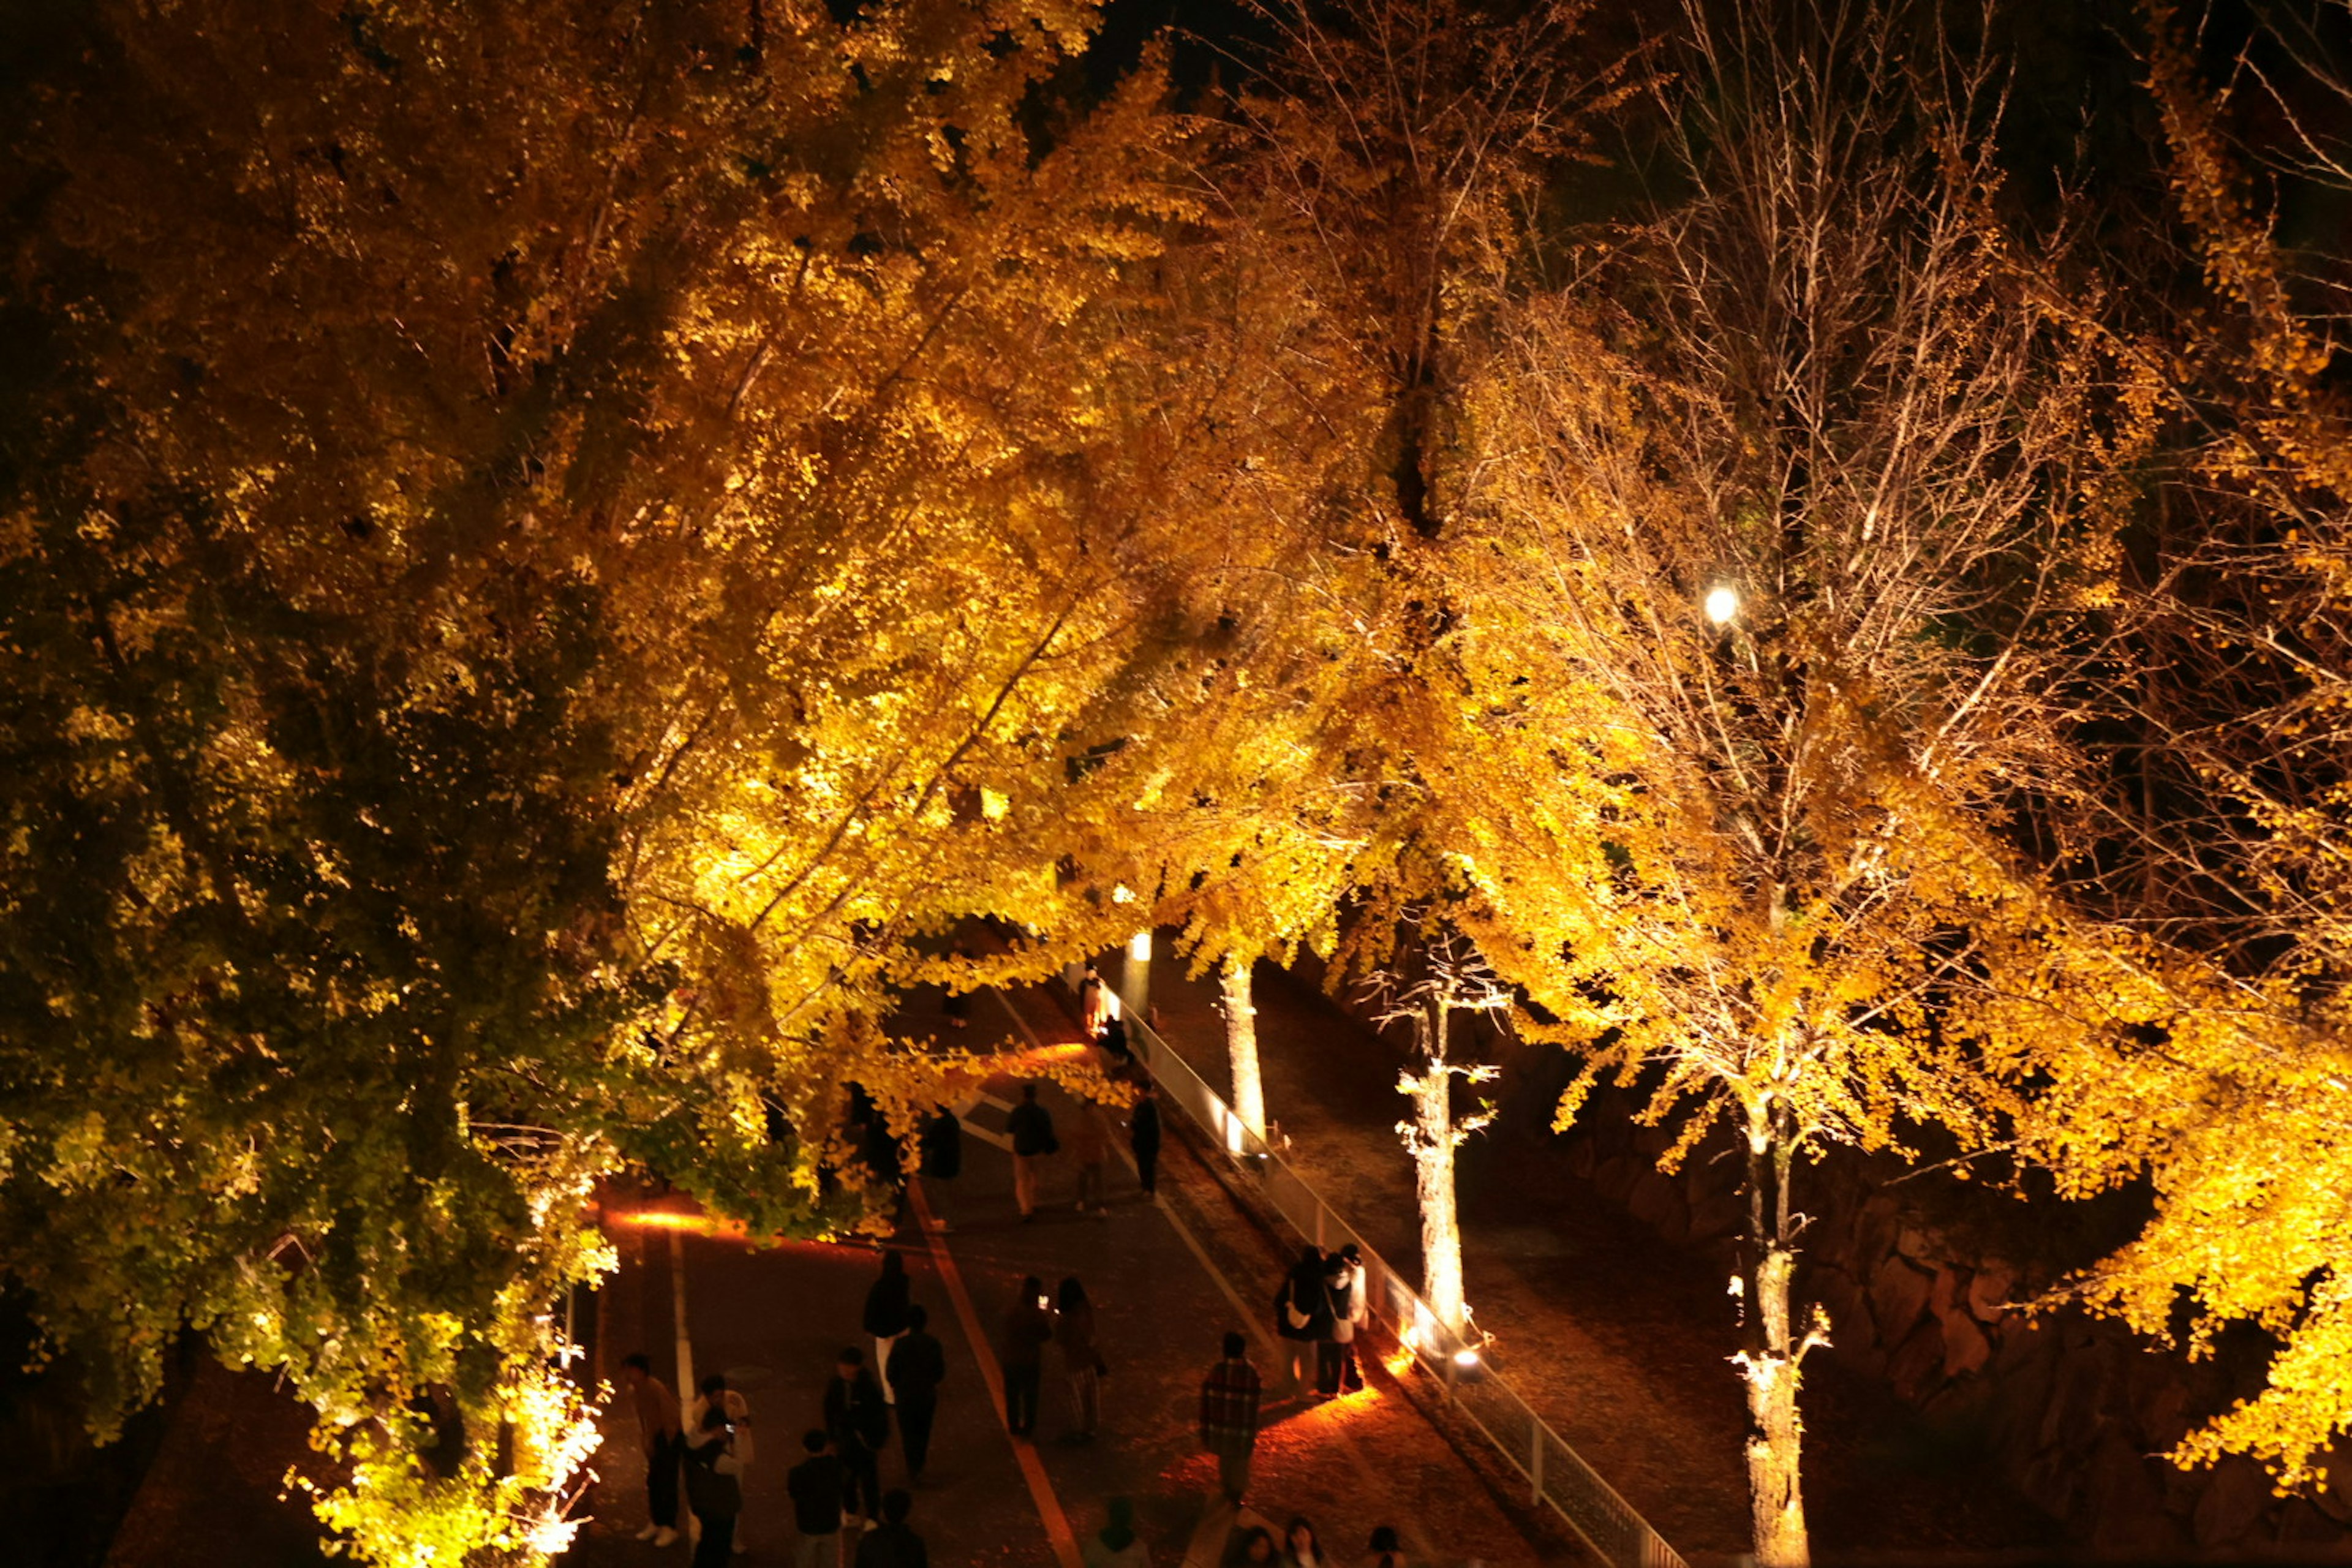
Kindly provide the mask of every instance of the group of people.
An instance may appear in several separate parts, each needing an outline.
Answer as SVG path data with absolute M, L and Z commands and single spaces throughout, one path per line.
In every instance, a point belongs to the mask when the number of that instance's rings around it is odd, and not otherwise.
M 740 1392 L 730 1388 L 723 1373 L 707 1373 L 690 1405 L 682 1411 L 677 1395 L 652 1371 L 650 1359 L 641 1352 L 625 1357 L 622 1374 L 637 1422 L 647 1467 L 648 1522 L 637 1537 L 666 1547 L 679 1537 L 681 1473 L 686 1501 L 701 1528 L 694 1559 L 695 1568 L 712 1568 L 745 1549 L 736 1531 L 741 1510 L 741 1476 L 753 1458 L 754 1441 L 748 1405 Z
M 1030 1221 L 1040 1207 L 1039 1187 L 1048 1159 L 1061 1152 L 1062 1143 L 1051 1111 L 1039 1100 L 1034 1081 L 1023 1083 L 1020 1100 L 1008 1117 L 1006 1127 L 1014 1165 L 1014 1194 L 1021 1221 Z M 1069 1148 L 1077 1167 L 1076 1212 L 1108 1218 L 1107 1175 L 1111 1133 L 1108 1111 L 1101 1104 L 1082 1100 L 1075 1116 Z M 1128 1138 L 1137 1168 L 1140 1191 L 1148 1200 L 1156 1198 L 1157 1165 L 1163 1136 L 1160 1111 L 1149 1077 L 1135 1084 L 1135 1099 L 1129 1119 Z
M 1100 1425 L 1102 1380 L 1109 1369 L 1099 1342 L 1096 1310 L 1078 1278 L 1066 1277 L 1050 1295 L 1037 1276 L 1025 1277 L 1003 1321 L 998 1349 L 1004 1379 L 1006 1426 L 1014 1437 L 1030 1437 L 1036 1426 L 1047 1345 L 1055 1346 L 1068 1391 L 1072 1414 L 1068 1440 L 1085 1444 L 1096 1440 Z
M 872 1365 L 863 1346 L 844 1346 L 820 1401 L 821 1423 L 804 1431 L 802 1458 L 785 1476 L 797 1532 L 796 1568 L 929 1568 L 927 1547 L 911 1526 L 912 1492 L 881 1488 L 880 1456 L 897 1431 L 909 1486 L 919 1483 L 927 1464 L 940 1387 L 948 1373 L 944 1346 L 929 1331 L 928 1310 L 914 1300 L 901 1254 L 888 1250 L 866 1300 L 862 1326 L 873 1342 Z M 741 1478 L 754 1458 L 753 1425 L 747 1401 L 718 1373 L 706 1374 L 691 1407 L 684 1411 L 642 1352 L 625 1358 L 623 1377 L 635 1409 L 646 1458 L 649 1522 L 637 1538 L 667 1546 L 678 1538 L 681 1472 L 687 1502 L 699 1526 L 694 1568 L 714 1568 L 746 1549 L 739 1528 L 742 1506 Z

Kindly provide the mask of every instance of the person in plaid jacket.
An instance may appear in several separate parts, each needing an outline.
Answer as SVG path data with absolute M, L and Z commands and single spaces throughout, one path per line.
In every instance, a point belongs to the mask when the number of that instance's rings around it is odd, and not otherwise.
M 1231 1331 L 1223 1338 L 1223 1359 L 1212 1369 L 1202 1383 L 1200 1429 L 1202 1447 L 1219 1458 L 1221 1487 L 1229 1501 L 1238 1505 L 1247 1488 L 1250 1464 L 1258 1430 L 1261 1381 L 1256 1370 L 1246 1358 L 1244 1336 Z

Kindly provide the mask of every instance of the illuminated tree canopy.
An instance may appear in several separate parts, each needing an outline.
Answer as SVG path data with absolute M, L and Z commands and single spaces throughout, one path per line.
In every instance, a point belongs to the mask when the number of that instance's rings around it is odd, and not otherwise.
M 2158 1217 L 2074 1290 L 2195 1350 L 2241 1319 L 2277 1337 L 2268 1387 L 2180 1454 L 2254 1453 L 2293 1485 L 2352 1423 L 2352 1094 L 2347 1058 L 2348 416 L 2331 377 L 2337 276 L 2272 233 L 2261 181 L 2352 182 L 2352 160 L 2314 132 L 2266 163 L 2166 6 L 2145 18 L 2179 230 L 2137 237 L 2191 281 L 2168 300 L 2089 243 L 2074 193 L 2033 205 L 2004 173 L 2000 61 L 1945 40 L 1924 5 L 1660 7 L 1633 46 L 1583 5 L 1269 5 L 1245 83 L 1178 92 L 1159 44 L 1117 82 L 1088 86 L 1087 0 L 529 5 L 97 0 L 40 33 L 38 80 L 9 102 L 0 493 L 0 1259 L 102 1435 L 158 1392 L 166 1348 L 191 1330 L 230 1363 L 283 1370 L 341 1468 L 320 1513 L 373 1561 L 538 1561 L 568 1538 L 558 1502 L 593 1436 L 549 1307 L 614 1264 L 586 1207 L 604 1178 L 652 1171 L 763 1232 L 814 1235 L 861 1221 L 838 1128 L 854 1082 L 903 1131 L 957 1059 L 892 1037 L 906 989 L 1028 978 L 1161 922 L 1225 981 L 1242 1078 L 1252 963 L 1317 948 L 1345 975 L 1436 956 L 1475 1004 L 1640 1087 L 1682 1154 L 1720 1125 L 1750 1154 L 1746 1377 L 1759 1556 L 1802 1562 L 1793 1178 L 1825 1146 L 1916 1149 L 1925 1130 L 2039 1163 L 2070 1195 L 2147 1180 Z M 1449 1144 L 1445 1007 L 1428 996 L 1415 1146 Z M 2280 105 L 2347 90 L 2283 34 Z M 950 956 L 950 933 L 983 919 L 1006 941 Z

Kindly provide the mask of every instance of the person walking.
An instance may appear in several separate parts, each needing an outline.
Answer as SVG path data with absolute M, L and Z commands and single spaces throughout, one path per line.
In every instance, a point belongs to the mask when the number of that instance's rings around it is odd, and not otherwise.
M 1005 1318 L 1000 1348 L 1005 1383 L 1005 1417 L 1008 1431 L 1015 1437 L 1029 1437 L 1035 1425 L 1045 1345 L 1055 1338 L 1055 1323 L 1044 1288 L 1037 1277 L 1027 1277 Z
M 928 1310 L 919 1303 L 909 1305 L 907 1315 L 908 1328 L 890 1356 L 886 1380 L 894 1400 L 909 1483 L 919 1483 L 925 1468 L 937 1410 L 938 1390 L 947 1373 L 942 1343 L 928 1332 Z
M 1051 1114 L 1037 1100 L 1037 1086 L 1033 1082 L 1023 1083 L 1021 1102 L 1009 1115 L 1006 1125 L 1013 1153 L 1015 1196 L 1021 1220 L 1025 1222 L 1032 1218 L 1036 1206 L 1036 1188 L 1041 1163 L 1059 1149 Z
M 1070 1276 L 1059 1283 L 1054 1332 L 1071 1396 L 1074 1422 L 1071 1436 L 1073 1441 L 1090 1443 L 1095 1440 L 1100 1418 L 1100 1379 L 1106 1364 L 1098 1348 L 1096 1311 L 1079 1279 Z
M 870 1289 L 864 1307 L 862 1327 L 875 1341 L 874 1373 L 882 1388 L 886 1403 L 895 1403 L 888 1378 L 888 1367 L 894 1346 L 907 1331 L 911 1286 L 905 1270 L 903 1255 L 891 1249 L 883 1255 L 880 1276 Z
M 951 1108 L 941 1104 L 919 1131 L 919 1171 L 924 1184 L 923 1190 L 942 1234 L 953 1230 L 946 1216 L 945 1187 L 961 1174 L 963 1132 L 961 1122 Z
M 894 1489 L 883 1495 L 881 1505 L 882 1522 L 860 1540 L 854 1568 L 929 1568 L 925 1542 L 907 1523 L 914 1500 L 906 1489 Z
M 845 1472 L 844 1498 L 847 1524 L 861 1525 L 868 1515 L 879 1510 L 878 1451 L 887 1442 L 889 1429 L 888 1408 L 877 1383 L 866 1366 L 863 1352 L 856 1346 L 845 1347 L 837 1359 L 835 1378 L 826 1386 L 823 1409 L 827 1433 Z
M 1369 1323 L 1370 1315 L 1364 1268 L 1359 1245 L 1349 1241 L 1335 1254 L 1326 1280 L 1335 1317 L 1331 1338 L 1338 1348 L 1339 1363 L 1336 1392 L 1351 1394 L 1363 1388 L 1363 1377 L 1356 1346 L 1358 1336 Z
M 649 1522 L 635 1537 L 665 1547 L 676 1542 L 684 1442 L 679 1402 L 666 1384 L 652 1374 L 649 1356 L 638 1352 L 624 1358 L 622 1380 L 634 1407 L 646 1464 L 646 1488 Z
M 1407 1563 L 1401 1545 L 1397 1531 L 1391 1526 L 1382 1525 L 1372 1531 L 1367 1553 L 1360 1568 L 1407 1568 Z
M 732 1451 L 735 1434 L 722 1405 L 714 1404 L 705 1410 L 701 1429 L 702 1441 L 690 1447 L 685 1460 L 685 1476 L 689 1502 L 701 1531 L 691 1559 L 693 1568 L 721 1568 L 735 1547 L 736 1526 L 741 1509 L 741 1465 Z
M 821 1428 L 807 1431 L 803 1441 L 808 1457 L 786 1474 L 786 1488 L 793 1503 L 799 1540 L 794 1559 L 795 1568 L 841 1568 L 840 1534 L 843 1523 L 845 1476 L 827 1433 Z
M 1275 1299 L 1276 1330 L 1288 1347 L 1288 1371 L 1293 1386 L 1302 1394 L 1308 1388 L 1309 1368 L 1317 1365 L 1320 1359 L 1317 1345 L 1330 1334 L 1331 1316 L 1325 1283 L 1325 1262 L 1320 1248 L 1307 1243 L 1284 1280 Z
M 1071 1146 L 1077 1167 L 1077 1213 L 1093 1213 L 1099 1218 L 1108 1218 L 1106 1197 L 1106 1169 L 1111 1145 L 1107 1117 L 1099 1105 L 1087 1100 L 1080 1105 L 1076 1118 Z
M 1106 1527 L 1087 1539 L 1081 1552 L 1084 1568 L 1150 1568 L 1150 1552 L 1134 1530 L 1132 1502 L 1121 1495 L 1108 1500 Z
M 1136 1163 L 1140 1189 L 1147 1199 L 1156 1202 L 1156 1173 L 1161 1142 L 1160 1112 L 1153 1085 L 1148 1079 L 1139 1086 L 1138 1097 L 1130 1112 L 1129 1131 L 1130 1148 Z
M 1223 1359 L 1210 1370 L 1202 1384 L 1199 1430 L 1202 1447 L 1218 1458 L 1222 1490 L 1228 1501 L 1237 1506 L 1246 1494 L 1258 1425 L 1263 1380 L 1246 1358 L 1244 1335 L 1238 1331 L 1227 1331 L 1223 1341 Z

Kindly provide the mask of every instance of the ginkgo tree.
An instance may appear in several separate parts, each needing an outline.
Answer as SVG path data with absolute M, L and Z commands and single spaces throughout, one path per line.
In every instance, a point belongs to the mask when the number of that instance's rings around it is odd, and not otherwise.
M 2161 119 L 2185 272 L 2203 287 L 2127 342 L 2163 391 L 2170 457 L 2162 514 L 2144 531 L 2129 601 L 2136 659 L 2127 731 L 2105 804 L 2102 861 L 2084 880 L 2144 938 L 2129 966 L 2085 977 L 2085 995 L 2134 998 L 2144 1025 L 2132 1044 L 2045 1061 L 2021 1131 L 2071 1193 L 2147 1181 L 2154 1215 L 2133 1241 L 2070 1282 L 2082 1300 L 2192 1355 L 2210 1355 L 2231 1325 L 2255 1325 L 2276 1340 L 2260 1387 L 2187 1436 L 2169 1457 L 2194 1465 L 2233 1452 L 2254 1456 L 2287 1488 L 2310 1487 L 2352 1427 L 2352 1068 L 2346 985 L 2352 973 L 2352 788 L 2346 717 L 2352 710 L 2352 409 L 2332 380 L 2334 306 L 2347 280 L 2328 247 L 2289 246 L 2275 228 L 2294 190 L 2352 190 L 2352 152 L 2332 131 L 2352 86 L 2323 42 L 2336 4 L 2254 30 L 2233 58 L 2206 60 L 2199 13 L 2156 2 L 2144 6 L 2153 100 Z
M 0 927 L 0 1202 L 7 1275 L 86 1385 L 100 1432 L 153 1394 L 171 1340 L 194 1328 L 228 1362 L 282 1371 L 335 1460 L 320 1514 L 375 1561 L 534 1560 L 569 1537 L 563 1508 L 592 1432 L 551 1305 L 612 1261 L 585 1209 L 598 1179 L 632 1164 L 660 1171 L 765 1228 L 822 1229 L 845 1217 L 818 1195 L 840 1081 L 914 1072 L 875 1027 L 891 939 L 928 921 L 1048 897 L 1001 821 L 956 804 L 985 789 L 1043 811 L 1099 684 L 1123 667 L 1178 507 L 1147 504 L 1157 471 L 1101 433 L 1121 331 L 1177 201 L 1158 166 L 1169 132 L 1148 81 L 1039 138 L 1042 86 L 1088 35 L 1091 7 L 908 4 L 844 23 L 822 5 L 345 9 L 202 0 L 164 11 L 102 5 L 79 18 L 18 114 L 35 222 L 13 233 L 12 314 L 37 346 L 16 383 L 0 515 L 10 782 Z
M 1999 217 L 1987 73 L 1942 43 L 1923 7 L 1868 5 L 1721 17 L 1694 5 L 1661 110 L 1671 193 L 1594 254 L 1577 287 L 1528 300 L 1473 405 L 1482 461 L 1452 536 L 1423 557 L 1431 594 L 1454 607 L 1416 754 L 1458 893 L 1454 918 L 1497 974 L 1537 1005 L 1522 1032 L 1570 1044 L 1588 1067 L 1559 1110 L 1570 1118 L 1600 1072 L 1637 1089 L 1645 1121 L 1675 1125 L 1669 1166 L 1721 1125 L 1744 1160 L 1746 1222 L 1738 1275 L 1755 1550 L 1766 1564 L 1807 1562 L 1799 1393 L 1804 1358 L 1834 1327 L 1799 1318 L 1790 1290 L 1801 1232 L 1801 1167 L 1826 1145 L 1902 1148 L 1924 1124 L 1989 1137 L 2013 1103 L 1999 1066 L 2058 1002 L 2042 959 L 2053 942 L 2096 938 L 2060 919 L 2006 829 L 2019 810 L 2065 799 L 2081 763 L 2069 744 L 2097 657 L 2121 508 L 2102 480 L 2141 424 L 2099 418 L 2108 366 L 2035 303 L 2018 262 L 2027 243 Z M 1949 998 L 1979 988 L 2038 1000 L 1976 1016 L 1977 1037 L 1945 1026 Z

